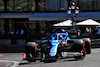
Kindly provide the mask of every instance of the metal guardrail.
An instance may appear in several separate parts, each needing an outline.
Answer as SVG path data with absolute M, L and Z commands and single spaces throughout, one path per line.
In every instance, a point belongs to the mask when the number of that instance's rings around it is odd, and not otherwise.
M 100 47 L 100 38 L 98 39 L 91 39 L 91 47 Z

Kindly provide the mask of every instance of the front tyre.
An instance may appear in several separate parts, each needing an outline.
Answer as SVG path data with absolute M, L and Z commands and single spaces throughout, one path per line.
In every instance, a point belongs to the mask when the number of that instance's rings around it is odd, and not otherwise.
M 33 60 L 30 58 L 37 57 L 37 47 L 38 45 L 34 42 L 27 42 L 25 45 L 25 50 L 26 56 L 26 60 L 30 62 L 35 62 L 37 60 Z

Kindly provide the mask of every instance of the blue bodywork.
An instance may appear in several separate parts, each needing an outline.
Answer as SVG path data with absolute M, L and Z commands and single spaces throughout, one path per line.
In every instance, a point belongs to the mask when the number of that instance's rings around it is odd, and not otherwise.
M 74 39 L 70 39 L 68 33 L 66 32 L 64 33 L 55 33 L 51 35 L 51 49 L 49 55 L 50 57 L 51 55 L 51 57 L 56 55 L 58 46 L 60 42 L 71 40 L 72 40 Z

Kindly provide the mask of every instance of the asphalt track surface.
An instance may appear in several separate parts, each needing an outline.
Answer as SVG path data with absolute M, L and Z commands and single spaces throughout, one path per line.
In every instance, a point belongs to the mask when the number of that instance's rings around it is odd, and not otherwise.
M 92 53 L 87 55 L 86 56 L 84 60 L 79 60 L 77 61 L 73 58 L 62 59 L 55 62 L 46 63 L 38 61 L 37 62 L 33 62 L 21 61 L 23 57 L 22 56 L 23 53 L 0 53 L 0 67 L 100 67 L 100 48 L 94 48 L 96 49 L 92 49 Z

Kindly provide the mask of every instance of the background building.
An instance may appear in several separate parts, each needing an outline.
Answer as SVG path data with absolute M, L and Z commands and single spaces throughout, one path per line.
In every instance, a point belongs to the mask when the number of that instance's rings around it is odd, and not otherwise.
M 84 20 L 88 18 L 91 18 L 97 21 L 100 21 L 100 11 L 99 13 L 100 9 L 99 7 L 100 5 L 100 0 L 4 0 L 0 0 L 0 35 L 1 41 L 0 43 L 3 44 L 9 44 L 7 43 L 12 44 L 10 43 L 15 44 L 23 44 L 30 39 L 36 39 L 35 36 L 41 31 L 48 28 L 45 28 L 53 25 L 51 24 L 57 23 L 61 21 L 67 20 L 68 19 L 72 19 L 68 16 L 67 11 L 68 7 L 72 1 L 74 1 L 79 8 L 80 8 L 80 12 L 77 16 L 76 18 L 75 16 L 75 21 L 80 21 Z M 10 41 L 5 43 L 6 39 L 8 41 Z M 20 41 L 20 40 L 24 40 L 25 41 Z M 2 40 L 3 38 L 3 42 Z M 8 40 L 9 39 L 11 40 Z

